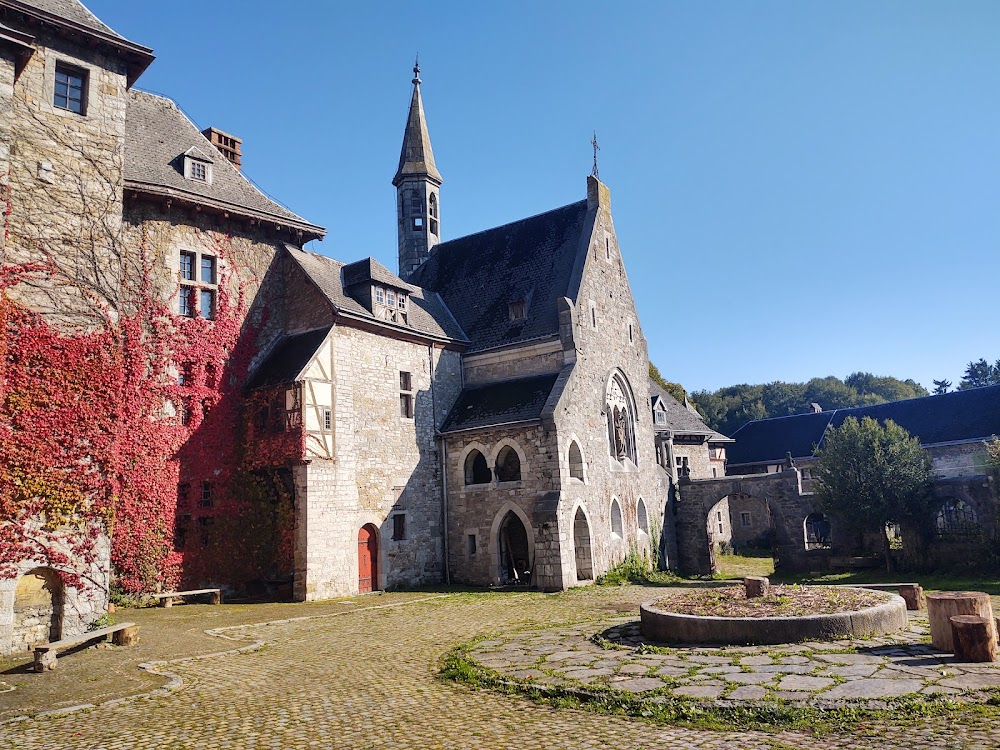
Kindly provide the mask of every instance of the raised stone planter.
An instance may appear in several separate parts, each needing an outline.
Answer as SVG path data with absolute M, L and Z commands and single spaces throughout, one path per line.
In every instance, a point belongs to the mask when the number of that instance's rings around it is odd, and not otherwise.
M 663 642 L 703 644 L 758 645 L 790 643 L 809 640 L 826 641 L 844 638 L 863 638 L 897 631 L 907 626 L 906 602 L 898 595 L 886 593 L 884 603 L 858 611 L 794 617 L 762 617 L 758 618 L 702 616 L 674 613 L 655 607 L 652 601 L 641 605 L 641 633 L 648 638 Z

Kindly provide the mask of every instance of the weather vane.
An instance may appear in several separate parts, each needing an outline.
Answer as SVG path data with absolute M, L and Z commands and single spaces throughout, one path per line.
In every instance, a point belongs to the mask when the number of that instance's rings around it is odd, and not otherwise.
M 593 147 L 593 159 L 592 176 L 599 179 L 598 162 L 598 152 L 600 149 L 597 139 L 595 129 L 591 143 Z

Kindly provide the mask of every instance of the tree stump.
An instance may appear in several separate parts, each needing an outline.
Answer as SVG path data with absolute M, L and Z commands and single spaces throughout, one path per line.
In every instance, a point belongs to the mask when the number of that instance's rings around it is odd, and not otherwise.
M 926 595 L 926 600 L 932 643 L 935 648 L 948 653 L 954 653 L 954 646 L 950 618 L 957 615 L 974 615 L 986 618 L 989 622 L 992 635 L 995 640 L 996 634 L 993 630 L 993 614 L 989 595 L 981 592 L 940 592 Z
M 907 584 L 899 586 L 898 593 L 905 600 L 907 610 L 917 611 L 925 609 L 925 599 L 922 587 L 914 584 Z
M 163 608 L 169 608 L 173 606 L 173 601 L 172 597 L 164 597 L 159 600 L 159 606 Z
M 770 583 L 768 577 L 745 577 L 744 582 L 746 598 L 759 598 L 768 596 Z
M 993 620 L 975 615 L 957 615 L 950 618 L 950 623 L 954 645 L 954 655 L 957 662 L 992 662 L 996 660 L 997 645 L 993 630 Z
M 112 634 L 112 642 L 117 646 L 131 646 L 136 644 L 139 639 L 139 630 L 138 626 L 130 626 L 117 631 Z

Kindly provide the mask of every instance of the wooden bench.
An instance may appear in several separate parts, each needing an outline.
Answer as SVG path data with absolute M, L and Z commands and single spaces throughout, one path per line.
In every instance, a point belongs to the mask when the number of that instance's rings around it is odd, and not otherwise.
M 220 588 L 209 588 L 204 589 L 160 593 L 151 595 L 152 599 L 159 600 L 159 606 L 164 607 L 171 607 L 175 598 L 182 599 L 189 596 L 206 595 L 210 596 L 210 604 L 222 604 L 222 593 Z
M 112 641 L 115 645 L 128 646 L 135 644 L 138 640 L 138 627 L 132 622 L 126 622 L 96 630 L 86 632 L 76 636 L 62 639 L 58 641 L 33 646 L 34 658 L 33 671 L 40 672 L 56 669 L 56 657 L 57 651 L 112 636 Z

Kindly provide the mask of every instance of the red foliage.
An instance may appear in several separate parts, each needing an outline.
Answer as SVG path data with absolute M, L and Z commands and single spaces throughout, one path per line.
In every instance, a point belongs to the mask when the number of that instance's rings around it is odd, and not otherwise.
M 290 571 L 291 491 L 286 473 L 260 470 L 289 465 L 302 457 L 303 438 L 300 428 L 286 431 L 250 445 L 246 438 L 247 401 L 241 391 L 252 358 L 259 327 L 249 323 L 247 291 L 254 280 L 239 280 L 228 262 L 229 238 L 215 236 L 209 249 L 219 260 L 219 295 L 215 319 L 185 318 L 172 312 L 170 303 L 145 292 L 128 315 L 109 316 L 93 331 L 61 331 L 27 309 L 0 296 L 0 504 L 0 572 L 21 560 L 41 558 L 68 574 L 94 557 L 94 530 L 59 536 L 59 530 L 100 518 L 111 534 L 113 567 L 119 589 L 134 592 L 204 580 L 234 583 Z M 51 268 L 21 266 L 0 268 L 0 294 L 29 274 L 51 273 Z M 188 521 L 197 521 L 199 534 L 182 539 Z M 37 519 L 43 519 L 48 533 L 30 534 Z M 68 556 L 56 541 L 72 545 Z

